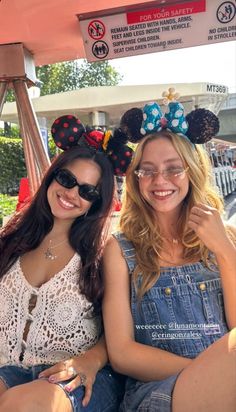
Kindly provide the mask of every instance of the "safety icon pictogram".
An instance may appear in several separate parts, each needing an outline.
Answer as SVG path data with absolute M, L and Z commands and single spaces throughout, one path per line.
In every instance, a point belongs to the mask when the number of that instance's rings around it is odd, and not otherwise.
M 106 42 L 102 41 L 98 41 L 93 44 L 92 51 L 93 55 L 99 59 L 103 59 L 104 58 L 108 55 L 109 51 L 109 48 Z
M 90 22 L 88 26 L 88 32 L 90 37 L 95 40 L 99 40 L 103 38 L 105 34 L 105 27 L 103 23 L 99 20 L 94 20 Z
M 222 23 L 228 23 L 234 19 L 236 12 L 236 7 L 234 3 L 230 1 L 225 1 L 219 6 L 216 13 L 218 21 Z

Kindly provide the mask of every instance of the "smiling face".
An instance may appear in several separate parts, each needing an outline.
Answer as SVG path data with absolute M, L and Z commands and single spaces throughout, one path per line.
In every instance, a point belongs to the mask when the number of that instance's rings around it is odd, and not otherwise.
M 86 200 L 79 195 L 78 189 L 79 189 L 77 185 L 69 189 L 61 185 L 54 179 L 50 185 L 47 192 L 47 196 L 51 211 L 55 219 L 67 220 L 70 224 L 78 217 L 85 214 L 90 208 L 92 203 Z M 79 185 L 88 184 L 96 187 L 98 184 L 101 177 L 101 171 L 99 166 L 93 161 L 89 159 L 78 159 L 65 166 L 65 169 L 71 172 L 76 179 Z
M 185 170 L 182 160 L 169 139 L 168 138 L 160 136 L 156 139 L 148 142 L 144 148 L 139 168 L 146 171 L 161 171 L 159 172 L 168 171 L 169 177 L 165 177 L 160 173 L 153 174 L 153 176 L 149 176 L 139 177 L 139 189 L 142 196 L 151 207 L 155 210 L 157 214 L 169 214 L 178 216 L 180 212 L 182 203 L 188 193 L 189 187 L 189 179 L 186 172 L 175 176 L 171 176 L 173 169 L 180 170 L 178 171 Z

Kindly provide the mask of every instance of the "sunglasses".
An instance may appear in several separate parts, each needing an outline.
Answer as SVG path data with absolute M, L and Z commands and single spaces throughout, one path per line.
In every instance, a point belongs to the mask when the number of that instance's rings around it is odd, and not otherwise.
M 80 184 L 78 183 L 76 178 L 75 177 L 71 172 L 66 169 L 60 169 L 55 171 L 54 176 L 55 180 L 62 186 L 68 189 L 75 188 L 73 187 L 78 186 L 78 192 L 81 198 L 82 198 L 87 201 L 92 202 L 98 199 L 100 196 L 98 189 L 94 186 L 89 184 Z
M 134 173 L 139 177 L 137 178 L 147 179 L 151 179 L 155 178 L 156 175 L 161 174 L 164 178 L 166 180 L 170 181 L 174 181 L 184 177 L 184 175 L 188 170 L 189 168 L 178 167 L 176 168 L 171 168 L 161 171 L 151 170 L 139 169 L 134 171 Z

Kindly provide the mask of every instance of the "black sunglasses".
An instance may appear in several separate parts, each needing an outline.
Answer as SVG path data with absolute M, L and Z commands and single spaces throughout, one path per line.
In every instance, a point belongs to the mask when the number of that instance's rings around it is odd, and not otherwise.
M 76 178 L 75 177 L 71 172 L 66 169 L 59 169 L 54 172 L 54 177 L 57 182 L 58 183 L 62 186 L 68 189 L 70 189 L 76 186 L 78 186 L 78 192 L 81 198 L 82 198 L 90 202 L 97 200 L 100 196 L 98 189 L 94 186 L 89 184 L 80 184 L 78 183 Z

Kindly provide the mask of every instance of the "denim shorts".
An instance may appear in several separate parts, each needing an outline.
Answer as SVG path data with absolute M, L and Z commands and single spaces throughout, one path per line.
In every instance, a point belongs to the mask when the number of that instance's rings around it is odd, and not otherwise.
M 72 405 L 72 412 L 117 412 L 123 395 L 124 383 L 124 377 L 114 372 L 109 365 L 107 365 L 97 373 L 96 379 L 93 386 L 92 395 L 89 404 L 85 407 L 82 406 L 82 400 L 84 396 L 84 386 L 79 386 L 73 391 L 69 393 L 64 388 L 69 381 L 57 383 L 64 391 L 66 395 L 70 400 Z M 8 365 L 0 367 L 0 378 L 6 386 L 8 388 L 27 383 L 37 380 L 40 372 L 52 365 L 39 365 L 27 368 L 24 368 L 20 366 Z
M 130 378 L 127 379 L 126 390 L 124 398 L 119 410 L 121 412 L 169 412 L 173 409 L 171 408 L 172 402 L 172 395 L 175 384 L 179 374 L 176 374 L 164 380 L 160 381 L 144 382 L 136 381 Z

